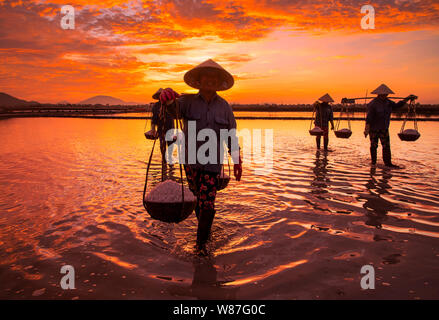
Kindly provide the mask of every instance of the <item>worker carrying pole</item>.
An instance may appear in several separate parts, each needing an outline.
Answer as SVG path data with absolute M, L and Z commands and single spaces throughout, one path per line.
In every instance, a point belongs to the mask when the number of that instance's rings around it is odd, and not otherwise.
M 198 133 L 203 130 L 210 129 L 214 131 L 217 137 L 221 136 L 221 130 L 229 130 L 231 135 L 227 144 L 234 164 L 234 173 L 236 180 L 240 181 L 242 173 L 242 163 L 236 130 L 236 121 L 232 109 L 226 100 L 218 95 L 216 91 L 223 91 L 231 88 L 235 82 L 232 75 L 210 58 L 187 72 L 184 77 L 184 81 L 190 86 L 199 90 L 198 94 L 187 94 L 181 96 L 170 88 L 164 89 L 160 95 L 160 100 L 165 104 L 171 101 L 176 101 L 179 106 L 177 118 L 184 120 L 183 131 L 185 135 L 185 146 L 186 157 L 190 152 L 190 145 L 196 145 L 193 155 L 194 164 L 186 160 L 184 166 L 189 186 L 191 190 L 197 198 L 197 204 L 195 210 L 198 221 L 197 238 L 197 251 L 202 254 L 207 254 L 205 245 L 209 237 L 215 213 L 215 202 L 222 165 L 222 142 L 219 138 L 215 156 L 216 161 L 204 163 L 198 159 L 199 152 L 202 142 L 197 140 Z M 191 130 L 189 127 L 195 122 L 194 130 L 197 135 L 190 135 Z
M 416 99 L 417 97 L 413 95 L 410 95 L 396 103 L 388 98 L 388 94 L 395 94 L 389 87 L 384 84 L 382 84 L 371 93 L 378 96 L 368 103 L 367 108 L 367 112 L 366 123 L 364 133 L 365 137 L 370 136 L 370 145 L 371 163 L 374 167 L 376 165 L 377 157 L 378 140 L 381 141 L 384 164 L 388 167 L 393 168 L 398 168 L 400 167 L 392 163 L 391 158 L 391 153 L 389 131 L 390 118 L 393 110 L 403 107 L 407 101 Z

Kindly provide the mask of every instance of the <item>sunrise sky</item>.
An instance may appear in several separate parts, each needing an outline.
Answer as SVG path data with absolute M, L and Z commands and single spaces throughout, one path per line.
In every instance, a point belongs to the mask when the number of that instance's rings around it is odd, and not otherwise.
M 27 100 L 55 103 L 64 100 L 74 103 L 95 95 L 109 95 L 128 101 L 149 102 L 153 93 L 160 87 L 171 87 L 178 92 L 192 92 L 183 81 L 183 74 L 192 67 L 209 58 L 214 59 L 235 76 L 235 87 L 220 94 L 231 103 L 311 103 L 328 91 L 338 101 L 343 97 L 362 96 L 384 82 L 400 97 L 412 93 L 419 95 L 421 103 L 439 103 L 439 2 L 435 0 L 383 0 L 369 1 L 343 0 L 329 1 L 325 0 L 307 1 L 292 0 L 264 1 L 259 0 L 229 1 L 175 0 L 148 1 L 84 0 L 76 1 L 51 0 L 47 1 L 0 1 L 0 91 Z M 63 30 L 60 25 L 62 15 L 59 8 L 66 3 L 74 6 L 76 15 L 75 30 Z M 375 30 L 362 30 L 360 24 L 362 16 L 360 9 L 366 3 L 375 7 Z

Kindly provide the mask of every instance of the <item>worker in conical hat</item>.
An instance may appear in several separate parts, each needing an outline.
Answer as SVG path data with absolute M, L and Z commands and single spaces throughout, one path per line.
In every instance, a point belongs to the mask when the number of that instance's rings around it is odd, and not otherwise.
M 333 111 L 330 103 L 334 102 L 334 101 L 329 94 L 326 94 L 321 97 L 313 104 L 316 109 L 316 115 L 315 119 L 314 124 L 322 129 L 324 133 L 323 135 L 324 139 L 324 150 L 328 152 L 329 136 L 329 121 L 331 124 L 331 130 L 334 130 L 333 115 Z M 316 136 L 316 141 L 317 149 L 320 149 L 321 141 L 321 136 Z
M 230 89 L 234 84 L 234 79 L 232 75 L 217 63 L 209 59 L 184 74 L 184 81 L 191 87 L 199 90 L 197 94 L 185 94 L 180 97 L 176 92 L 169 88 L 163 90 L 160 96 L 161 101 L 166 102 L 176 100 L 179 105 L 179 117 L 184 120 L 183 131 L 185 135 L 185 144 L 186 160 L 185 169 L 190 188 L 197 197 L 196 215 L 198 219 L 197 240 L 197 248 L 200 253 L 205 253 L 205 245 L 208 239 L 215 213 L 215 200 L 220 174 L 224 160 L 224 143 L 228 146 L 234 165 L 234 175 L 238 182 L 242 176 L 242 163 L 236 130 L 236 121 L 232 109 L 225 99 L 219 96 L 216 92 Z M 215 151 L 206 152 L 203 141 L 197 141 L 198 133 L 204 129 L 211 129 L 217 136 L 217 147 Z M 203 154 L 209 153 L 209 159 L 204 162 L 200 157 L 198 150 Z M 229 134 L 226 140 L 222 139 L 224 131 Z M 190 126 L 195 127 L 192 131 Z
M 161 103 L 162 102 L 158 101 L 153 104 L 152 113 L 151 126 L 154 134 L 158 136 L 160 144 L 160 149 L 162 157 L 162 164 L 168 163 L 172 167 L 172 162 L 171 162 L 173 150 L 173 141 L 166 141 L 165 137 L 168 130 L 174 131 L 174 118 L 172 114 L 163 110 L 165 112 L 161 113 Z M 159 100 L 161 92 L 163 91 L 163 88 L 160 88 L 153 94 L 152 99 Z M 167 156 L 165 155 L 167 150 Z
M 391 160 L 391 153 L 389 131 L 388 131 L 390 122 L 391 114 L 393 110 L 403 107 L 409 99 L 410 100 L 417 98 L 412 94 L 396 103 L 388 98 L 388 94 L 395 94 L 387 85 L 382 84 L 371 93 L 377 95 L 367 106 L 367 111 L 366 124 L 364 133 L 365 137 L 370 136 L 370 149 L 372 165 L 376 165 L 377 157 L 378 140 L 380 140 L 382 145 L 383 159 L 386 166 L 397 168 L 398 166 L 393 164 Z

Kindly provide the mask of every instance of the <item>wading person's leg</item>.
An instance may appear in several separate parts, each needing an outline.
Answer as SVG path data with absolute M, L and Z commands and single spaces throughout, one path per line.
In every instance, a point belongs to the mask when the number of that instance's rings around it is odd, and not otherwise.
M 317 149 L 320 149 L 321 136 L 316 136 L 316 141 Z
M 169 162 L 168 160 L 169 165 L 173 165 L 172 156 L 174 148 L 174 141 L 167 141 L 167 155 Z
M 160 149 L 162 160 L 162 181 L 166 179 L 167 177 L 167 171 L 165 154 L 166 150 L 166 142 L 164 138 L 160 137 L 159 138 L 160 145 Z
M 380 136 L 379 136 L 382 146 L 383 160 L 385 165 L 388 166 L 392 166 L 391 156 L 390 139 L 389 133 L 387 129 L 386 131 L 380 132 Z
M 329 129 L 330 128 L 327 127 L 323 128 L 324 132 L 324 150 L 328 150 L 329 138 Z
M 376 132 L 372 131 L 369 133 L 370 141 L 370 147 L 371 161 L 372 165 L 375 165 L 377 161 L 377 157 L 378 139 L 378 135 Z
M 200 184 L 199 193 L 199 214 L 197 234 L 197 244 L 198 248 L 203 248 L 209 237 L 215 213 L 215 200 L 217 191 L 216 189 L 218 182 L 219 174 L 212 172 L 202 172 L 200 175 L 199 186 Z
M 164 138 L 160 137 L 159 139 L 160 143 L 160 149 L 162 157 L 162 162 L 165 163 L 166 163 L 166 159 L 165 155 L 167 142 L 166 141 Z

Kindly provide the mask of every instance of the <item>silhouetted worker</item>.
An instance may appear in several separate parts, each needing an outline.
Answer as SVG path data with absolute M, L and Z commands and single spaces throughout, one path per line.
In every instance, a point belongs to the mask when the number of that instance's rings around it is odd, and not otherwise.
M 377 95 L 367 106 L 367 111 L 366 124 L 364 133 L 365 137 L 370 136 L 370 145 L 371 161 L 372 165 L 376 165 L 377 157 L 378 140 L 381 141 L 384 165 L 393 168 L 399 168 L 399 166 L 392 164 L 391 157 L 390 138 L 388 129 L 389 129 L 391 114 L 393 110 L 403 107 L 407 101 L 416 98 L 414 95 L 410 95 L 397 103 L 396 103 L 388 98 L 388 94 L 395 94 L 392 90 L 384 84 L 382 84 L 371 93 Z
M 179 115 L 184 121 L 183 131 L 185 135 L 185 144 L 186 160 L 185 170 L 190 189 L 197 197 L 196 215 L 198 219 L 197 242 L 197 248 L 202 254 L 206 253 L 205 245 L 209 237 L 215 213 L 215 202 L 220 172 L 223 164 L 224 154 L 223 143 L 226 143 L 234 163 L 234 176 L 238 182 L 242 174 L 242 163 L 236 130 L 236 122 L 231 106 L 216 92 L 229 89 L 233 86 L 234 82 L 233 76 L 213 60 L 209 59 L 187 72 L 184 76 L 184 81 L 190 86 L 199 90 L 198 94 L 190 94 L 182 95 L 178 100 L 180 111 Z M 198 136 L 205 133 L 208 128 L 215 132 L 217 140 L 216 154 L 210 154 L 210 149 L 201 148 L 206 142 L 197 140 Z M 173 89 L 168 88 L 162 91 L 160 98 L 165 104 L 179 96 Z M 227 139 L 221 140 L 220 130 L 228 131 Z M 200 154 L 207 155 L 207 159 L 200 159 Z M 210 136 L 206 138 L 211 143 Z M 205 132 L 200 133 L 201 129 Z
M 316 109 L 316 117 L 314 123 L 316 126 L 321 128 L 324 132 L 323 136 L 324 138 L 324 150 L 328 152 L 329 136 L 329 121 L 331 124 L 331 130 L 334 130 L 333 115 L 333 111 L 330 103 L 334 102 L 334 101 L 329 94 L 326 94 L 319 99 L 320 103 L 318 101 L 315 103 Z M 316 136 L 317 149 L 320 149 L 321 141 L 321 136 Z
M 154 131 L 158 136 L 160 143 L 160 149 L 162 157 L 162 164 L 169 162 L 166 159 L 166 149 L 168 152 L 168 160 L 172 160 L 173 144 L 174 140 L 166 141 L 166 134 L 170 129 L 174 129 L 174 117 L 166 110 L 161 114 L 161 102 L 159 101 L 153 105 L 152 110 L 152 119 L 151 124 Z M 161 87 L 152 97 L 156 100 L 159 100 L 160 95 L 163 90 Z M 168 163 L 171 165 L 173 163 Z

